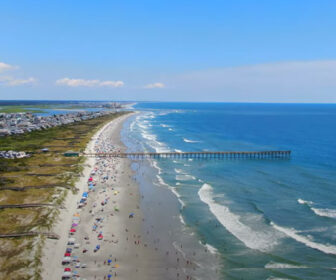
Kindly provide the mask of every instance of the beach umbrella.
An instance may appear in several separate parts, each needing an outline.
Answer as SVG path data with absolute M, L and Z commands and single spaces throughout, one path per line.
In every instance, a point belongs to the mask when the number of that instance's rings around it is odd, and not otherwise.
M 108 279 L 109 279 L 113 276 L 111 274 L 108 274 Z
M 73 227 L 75 227 L 79 225 L 77 223 L 73 223 L 72 226 Z
M 70 229 L 71 234 L 72 233 L 76 232 L 76 229 L 72 228 L 73 229 Z
M 66 257 L 70 257 L 71 255 L 71 253 L 65 253 L 64 256 Z
M 81 215 L 79 213 L 75 213 L 74 216 L 75 217 L 79 217 Z
M 71 271 L 71 268 L 68 267 L 64 269 L 65 273 L 67 271 Z

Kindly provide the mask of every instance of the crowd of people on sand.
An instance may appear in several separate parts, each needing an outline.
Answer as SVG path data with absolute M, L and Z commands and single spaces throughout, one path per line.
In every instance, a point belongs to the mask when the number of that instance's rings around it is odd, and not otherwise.
M 133 251 L 136 247 L 149 248 L 147 243 L 142 238 L 138 231 L 135 235 L 125 224 L 122 234 L 114 234 L 109 222 L 121 215 L 127 215 L 129 221 L 139 218 L 137 212 L 139 205 L 134 206 L 133 212 L 122 214 L 118 206 L 119 196 L 127 190 L 119 186 L 121 175 L 125 175 L 123 171 L 119 168 L 122 159 L 116 158 L 105 158 L 101 157 L 96 159 L 87 180 L 87 185 L 81 195 L 81 197 L 77 202 L 77 209 L 72 218 L 72 222 L 69 230 L 69 236 L 62 261 L 62 280 L 71 279 L 81 280 L 88 279 L 114 279 L 123 275 L 118 273 L 119 265 L 117 252 L 113 250 L 113 245 L 117 245 L 121 238 L 126 239 L 126 243 Z M 169 258 L 175 256 L 174 262 L 176 266 L 175 279 L 182 279 L 190 280 L 194 279 L 185 271 L 195 270 L 195 264 L 190 260 L 186 260 L 184 256 L 179 253 L 177 249 L 170 252 L 165 248 L 161 255 L 165 258 Z M 111 143 L 111 135 L 107 126 L 95 140 L 93 151 L 97 153 L 106 152 L 120 152 L 120 147 Z M 161 251 L 159 248 L 160 239 L 154 239 L 153 249 Z M 135 251 L 137 259 L 141 259 L 137 251 Z M 128 191 L 126 195 L 133 195 L 133 193 Z M 155 232 L 153 227 L 148 230 Z M 168 272 L 168 265 L 164 271 Z M 181 272 L 179 268 L 184 267 Z M 137 268 L 135 272 L 139 272 Z
M 72 219 L 72 223 L 69 229 L 69 237 L 62 261 L 63 271 L 62 279 L 84 279 L 80 275 L 85 273 L 85 269 L 89 266 L 85 263 L 81 262 L 81 259 L 85 259 L 85 255 L 89 254 L 93 256 L 99 252 L 106 242 L 114 243 L 118 243 L 117 239 L 113 240 L 113 233 L 110 239 L 104 237 L 104 230 L 105 220 L 110 216 L 114 216 L 119 210 L 116 201 L 111 202 L 111 196 L 116 196 L 120 193 L 112 187 L 116 181 L 116 176 L 118 172 L 116 168 L 116 161 L 119 159 L 103 158 L 98 158 L 95 162 L 94 166 L 87 181 L 87 186 L 80 199 L 77 203 L 77 210 Z M 99 279 L 110 279 L 117 276 L 117 268 L 119 267 L 116 257 L 112 258 L 112 253 L 103 262 L 106 272 L 103 278 Z M 107 141 L 102 134 L 96 139 L 94 146 L 94 152 L 98 153 L 103 152 L 117 152 L 116 147 Z M 93 221 L 91 233 L 86 234 L 82 232 L 79 234 L 81 230 L 81 214 L 86 210 L 90 214 Z M 110 203 L 114 203 L 113 211 L 104 211 L 106 207 Z M 98 279 L 94 274 L 92 279 Z M 93 264 L 97 264 L 96 259 Z

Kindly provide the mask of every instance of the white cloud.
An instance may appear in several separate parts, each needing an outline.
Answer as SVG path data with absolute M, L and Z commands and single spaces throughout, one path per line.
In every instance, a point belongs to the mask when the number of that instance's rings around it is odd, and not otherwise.
M 124 82 L 120 81 L 104 81 L 100 83 L 100 86 L 115 87 L 122 87 L 124 84 Z
M 17 67 L 1 62 L 0 63 L 0 73 L 8 70 L 12 70 L 17 68 Z
M 31 85 L 36 83 L 37 81 L 36 79 L 32 77 L 25 79 L 17 79 L 13 77 L 9 76 L 0 76 L 0 84 L 7 86 L 14 86 L 27 85 Z
M 148 84 L 144 87 L 149 89 L 158 88 L 164 88 L 165 86 L 165 84 L 158 82 L 156 83 Z
M 0 76 L 0 85 L 11 86 L 31 85 L 37 82 L 37 81 L 35 78 L 31 77 L 23 79 L 21 78 L 14 78 L 16 77 L 5 75 L 7 76 Z M 14 70 L 19 68 L 19 67 L 0 62 L 0 73 L 10 70 Z
M 77 79 L 63 78 L 56 81 L 57 86 L 58 85 L 62 85 L 72 87 L 111 87 L 115 88 L 118 87 L 122 87 L 124 84 L 124 82 L 120 81 L 107 81 L 93 80 Z

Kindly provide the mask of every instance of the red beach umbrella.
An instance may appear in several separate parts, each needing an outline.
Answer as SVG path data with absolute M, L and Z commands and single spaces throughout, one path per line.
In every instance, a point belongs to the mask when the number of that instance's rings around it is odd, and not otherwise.
M 64 269 L 65 272 L 68 271 L 70 272 L 71 270 L 71 268 L 68 268 L 68 267 Z
M 72 233 L 76 232 L 76 229 L 73 228 L 69 231 Z
M 65 253 L 64 256 L 66 257 L 70 257 L 71 255 L 71 253 Z

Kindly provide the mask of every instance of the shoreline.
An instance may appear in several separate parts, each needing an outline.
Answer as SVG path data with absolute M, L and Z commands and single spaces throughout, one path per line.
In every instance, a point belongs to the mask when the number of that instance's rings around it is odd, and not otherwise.
M 149 229 L 151 230 L 145 234 L 147 241 L 155 247 L 169 268 L 166 271 L 167 279 L 218 279 L 220 263 L 218 251 L 208 244 L 203 244 L 197 230 L 184 222 L 183 213 L 184 207 L 188 207 L 180 198 L 179 194 L 175 191 L 174 187 L 166 183 L 162 177 L 162 173 L 165 173 L 165 168 L 161 169 L 155 159 L 146 159 L 138 161 L 134 160 L 132 165 L 135 172 L 135 176 L 142 197 L 140 207 L 146 218 L 142 224 L 144 233 Z M 124 134 L 122 138 L 125 145 L 132 150 L 137 149 L 138 141 L 132 139 L 131 126 L 125 126 Z

